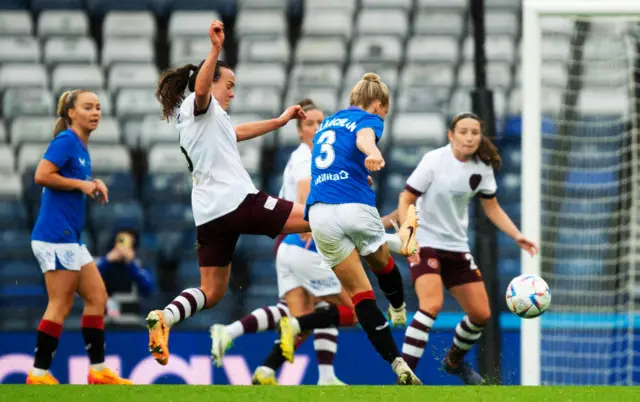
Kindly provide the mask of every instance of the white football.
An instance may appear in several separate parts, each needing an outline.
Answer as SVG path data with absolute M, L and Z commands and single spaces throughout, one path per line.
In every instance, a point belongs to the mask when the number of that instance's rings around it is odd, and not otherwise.
M 549 307 L 551 300 L 551 294 L 548 285 L 543 279 L 535 275 L 525 274 L 514 278 L 508 286 L 506 292 L 506 302 L 510 311 L 522 318 L 534 318 L 543 314 Z

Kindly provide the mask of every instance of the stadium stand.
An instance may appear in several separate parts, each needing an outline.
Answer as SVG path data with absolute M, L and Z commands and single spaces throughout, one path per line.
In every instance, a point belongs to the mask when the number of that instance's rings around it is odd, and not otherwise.
M 92 136 L 93 171 L 110 185 L 112 202 L 106 207 L 89 206 L 86 240 L 95 256 L 105 251 L 102 245 L 113 223 L 123 219 L 137 223 L 142 233 L 141 254 L 152 264 L 162 264 L 161 281 L 178 287 L 164 289 L 170 297 L 177 290 L 198 282 L 190 204 L 190 180 L 174 127 L 162 121 L 154 90 L 160 72 L 167 67 L 199 63 L 211 46 L 205 34 L 211 19 L 222 18 L 229 28 L 223 57 L 234 66 L 237 77 L 237 96 L 230 109 L 234 123 L 276 116 L 286 106 L 308 95 L 330 113 L 347 104 L 349 89 L 365 71 L 379 72 L 394 94 L 383 143 L 388 163 L 385 173 L 376 177 L 379 205 L 384 214 L 394 209 L 405 179 L 426 151 L 445 144 L 447 119 L 456 112 L 470 108 L 469 89 L 473 84 L 472 49 L 466 0 L 308 0 L 304 1 L 256 0 L 86 0 L 6 0 L 0 3 L 0 206 L 0 309 L 0 329 L 32 328 L 44 301 L 41 275 L 30 248 L 29 233 L 39 206 L 40 188 L 33 183 L 32 174 L 51 136 L 57 97 L 68 88 L 83 87 L 96 90 L 102 99 L 103 117 L 100 127 Z M 489 85 L 496 91 L 496 111 L 506 130 L 499 133 L 505 168 L 499 179 L 504 208 L 519 222 L 519 175 L 520 49 L 519 1 L 487 0 L 487 48 Z M 298 138 L 293 122 L 274 134 L 240 144 L 243 163 L 258 186 L 277 194 L 283 167 Z M 275 302 L 277 291 L 271 239 L 244 235 L 236 251 L 247 258 L 251 281 L 244 292 L 244 311 Z M 519 270 L 518 247 L 500 237 L 500 272 L 505 279 Z M 569 43 L 554 41 L 543 47 L 546 58 L 566 58 Z M 13 310 L 12 295 L 29 295 L 30 305 Z M 188 326 L 211 325 L 211 315 L 199 315 L 203 321 L 190 320 Z M 549 77 L 566 82 L 566 71 L 559 67 Z M 411 287 L 406 262 L 400 261 L 407 288 Z M 224 306 L 215 310 L 216 317 L 227 320 Z M 407 292 L 409 306 L 415 306 L 414 292 Z M 592 97 L 607 96 L 593 92 Z

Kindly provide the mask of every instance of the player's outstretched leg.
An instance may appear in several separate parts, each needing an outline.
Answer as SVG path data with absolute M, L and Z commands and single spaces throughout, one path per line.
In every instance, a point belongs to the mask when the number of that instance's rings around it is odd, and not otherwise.
M 394 260 L 387 252 L 388 259 L 382 268 L 379 261 L 377 261 L 375 255 L 365 257 L 366 261 L 372 268 L 372 270 L 376 276 L 378 283 L 380 289 L 390 303 L 387 314 L 391 322 L 394 327 L 402 327 L 406 326 L 407 317 L 406 316 L 406 306 L 404 296 L 403 280 L 399 269 Z
M 468 316 L 464 316 L 460 323 L 456 327 L 453 343 L 442 363 L 443 370 L 450 374 L 458 376 L 466 385 L 480 385 L 484 383 L 484 379 L 471 366 L 468 362 L 464 361 L 464 357 L 473 346 L 477 340 L 481 337 L 484 327 L 471 322 Z
M 149 350 L 158 363 L 164 365 L 168 364 L 169 354 L 168 344 L 170 327 L 194 315 L 205 307 L 206 301 L 205 293 L 200 288 L 191 288 L 183 291 L 168 305 L 162 310 L 155 310 L 149 313 L 146 319 L 146 324 L 149 331 Z
M 277 324 L 281 318 L 289 315 L 289 310 L 285 301 L 281 301 L 275 306 L 263 307 L 255 310 L 250 314 L 228 325 L 215 324 L 210 329 L 210 333 L 212 341 L 212 346 L 211 353 L 214 364 L 218 367 L 222 367 L 222 360 L 227 350 L 233 345 L 233 341 L 244 334 L 255 333 L 275 329 Z

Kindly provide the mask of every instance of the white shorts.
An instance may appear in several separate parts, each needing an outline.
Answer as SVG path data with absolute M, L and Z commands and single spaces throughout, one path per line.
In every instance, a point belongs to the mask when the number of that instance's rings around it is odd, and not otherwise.
M 33 240 L 31 244 L 33 252 L 38 262 L 43 273 L 55 270 L 62 270 L 79 271 L 84 266 L 94 261 L 90 253 L 84 244 L 70 243 L 51 243 Z
M 358 249 L 360 256 L 366 256 L 375 252 L 385 243 L 385 230 L 377 208 L 362 204 L 325 204 L 319 203 L 311 206 L 309 210 L 309 220 L 314 240 L 318 249 L 328 265 L 333 268 L 342 262 L 351 254 L 354 249 Z
M 276 268 L 279 293 L 279 297 L 284 297 L 286 293 L 294 289 L 301 287 L 305 288 L 309 293 L 316 297 L 320 297 L 340 294 L 342 286 L 332 269 L 324 262 L 319 254 L 294 245 L 284 243 L 279 246 L 276 259 Z

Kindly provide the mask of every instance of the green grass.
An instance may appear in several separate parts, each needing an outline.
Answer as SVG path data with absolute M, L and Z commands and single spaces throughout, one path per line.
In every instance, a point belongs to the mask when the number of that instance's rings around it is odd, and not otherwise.
M 496 402 L 587 401 L 609 402 L 624 401 L 640 401 L 640 389 L 636 387 L 518 387 L 512 386 L 492 387 L 452 387 L 448 386 L 428 387 L 368 386 L 329 387 L 307 386 L 274 386 L 270 387 L 230 386 L 156 385 L 132 386 L 94 386 L 72 385 L 46 386 L 0 385 L 0 402 L 31 401 L 60 402 L 92 402 L 107 401 L 111 402 L 134 401 L 191 402 L 195 401 L 226 402 L 266 402 L 270 401 L 285 402 L 343 402 L 360 401 L 364 402 L 413 401 L 427 402 L 434 401 Z

